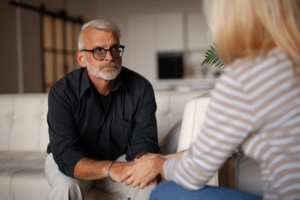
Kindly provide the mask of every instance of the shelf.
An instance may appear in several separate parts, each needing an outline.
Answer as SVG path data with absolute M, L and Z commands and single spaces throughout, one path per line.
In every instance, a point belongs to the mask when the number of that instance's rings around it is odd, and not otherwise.
M 150 81 L 155 91 L 179 91 L 186 92 L 196 90 L 208 90 L 213 89 L 215 83 L 217 79 L 213 78 L 189 78 L 187 79 L 168 79 L 150 80 Z

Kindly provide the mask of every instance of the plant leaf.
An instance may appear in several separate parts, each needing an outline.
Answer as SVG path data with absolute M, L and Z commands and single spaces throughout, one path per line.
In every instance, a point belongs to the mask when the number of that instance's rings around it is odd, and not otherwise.
M 211 66 L 215 65 L 215 67 L 220 67 L 224 66 L 223 68 L 225 68 L 225 67 L 221 60 L 220 59 L 215 48 L 212 46 L 210 46 L 210 50 L 209 48 L 205 53 L 205 58 L 202 63 L 201 66 L 204 64 L 208 64 L 206 65 Z

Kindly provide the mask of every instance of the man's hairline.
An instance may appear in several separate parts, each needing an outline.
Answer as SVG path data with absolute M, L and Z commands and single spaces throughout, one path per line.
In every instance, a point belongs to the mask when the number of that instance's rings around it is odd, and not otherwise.
M 91 29 L 100 31 L 104 31 L 112 33 L 117 40 L 120 45 L 120 39 L 116 34 L 111 31 L 106 30 L 102 29 L 98 29 L 93 27 L 88 27 L 80 31 L 78 39 L 80 42 L 81 45 L 82 43 L 82 47 L 81 49 L 77 49 L 80 51 L 85 48 L 85 45 L 83 41 L 83 35 L 86 30 Z

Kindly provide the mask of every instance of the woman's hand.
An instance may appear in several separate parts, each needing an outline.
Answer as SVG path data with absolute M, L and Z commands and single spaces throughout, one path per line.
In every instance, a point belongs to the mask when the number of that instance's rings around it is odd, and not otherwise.
M 148 154 L 150 155 L 145 155 L 139 159 L 137 163 L 130 169 L 126 172 L 119 178 L 118 182 L 125 182 L 126 185 L 130 185 L 135 188 L 137 185 L 141 189 L 142 189 L 146 186 L 153 180 L 157 177 L 158 174 L 163 174 L 162 169 L 163 164 L 165 160 L 162 155 L 156 154 Z

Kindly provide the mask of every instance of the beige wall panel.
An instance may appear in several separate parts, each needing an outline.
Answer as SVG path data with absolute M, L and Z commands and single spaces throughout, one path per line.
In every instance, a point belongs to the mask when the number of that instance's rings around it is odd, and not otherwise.
M 150 15 L 144 15 L 140 16 L 134 16 L 130 18 L 129 23 L 128 41 L 132 45 L 126 46 L 124 54 L 127 58 L 128 68 L 129 68 L 140 74 L 148 79 L 155 79 L 157 75 L 157 71 L 155 67 L 156 65 L 156 56 L 155 47 L 154 40 L 155 42 L 154 35 L 154 16 Z
M 43 19 L 43 35 L 44 33 L 43 38 L 44 36 L 43 41 L 45 49 L 46 48 L 52 48 L 53 46 L 53 33 L 52 28 L 53 28 L 52 24 L 53 26 L 52 18 L 49 16 L 44 16 Z
M 183 17 L 183 13 L 179 12 L 174 12 L 176 13 L 170 13 L 158 14 L 156 17 L 156 24 L 155 22 L 156 28 L 155 33 L 156 35 L 155 40 L 158 52 L 159 51 L 180 51 L 184 50 L 184 28 Z
M 22 49 L 23 69 L 24 93 L 42 93 L 43 89 L 42 54 L 41 33 L 40 18 L 40 14 L 36 12 L 32 12 L 31 10 L 22 9 L 21 14 L 27 17 L 22 17 L 21 23 L 22 33 Z
M 11 93 L 18 93 L 19 89 L 18 88 L 18 60 L 17 56 L 16 23 L 16 10 L 13 6 L 9 5 L 8 1 L 0 1 L 0 26 L 3 27 L 0 32 L 0 42 L 1 46 L 0 51 L 0 58 L 1 62 L 0 69 L 0 94 Z
M 73 50 L 73 46 L 72 48 L 73 42 L 72 42 L 74 39 L 74 34 L 72 34 L 73 26 L 74 26 L 72 22 L 68 22 L 67 20 L 66 25 L 66 37 L 67 35 L 66 40 L 66 50 L 70 51 Z
M 73 32 L 74 38 L 73 42 L 74 42 L 73 46 L 73 50 L 76 51 L 78 50 L 78 37 L 80 32 L 81 26 L 82 25 L 76 24 L 74 27 Z
M 64 64 L 63 58 L 63 54 L 57 54 L 55 55 L 56 59 L 56 63 L 54 67 L 56 68 L 56 78 L 55 82 L 59 80 L 63 77 L 64 77 L 65 73 Z
M 63 39 L 63 21 L 60 19 L 56 18 L 55 21 L 55 46 L 54 48 L 62 50 L 64 45 L 63 41 L 64 37 Z
M 74 55 L 68 55 L 67 57 L 66 55 L 67 67 L 68 67 L 67 71 L 68 69 L 67 73 L 68 73 L 74 70 L 74 62 L 73 64 L 74 60 Z
M 46 52 L 48 53 L 44 53 L 44 64 L 45 68 L 44 71 L 45 77 L 45 81 L 46 85 L 53 84 L 54 82 L 54 68 L 53 57 L 53 53 L 52 53 Z

